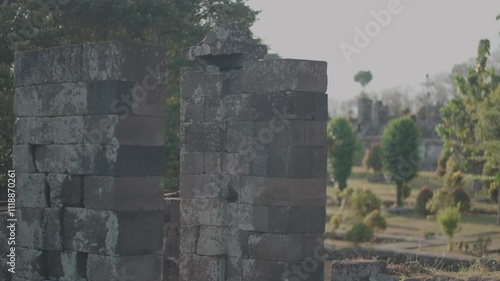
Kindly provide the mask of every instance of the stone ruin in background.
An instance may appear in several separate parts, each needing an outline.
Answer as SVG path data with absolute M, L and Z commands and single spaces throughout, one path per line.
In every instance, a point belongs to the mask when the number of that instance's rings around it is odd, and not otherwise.
M 323 234 L 325 223 L 326 177 L 327 66 L 325 62 L 294 60 L 261 61 L 267 48 L 256 43 L 247 32 L 228 24 L 214 28 L 199 45 L 185 50 L 185 57 L 198 63 L 202 68 L 182 70 L 181 79 L 181 175 L 180 198 L 163 198 L 165 163 L 165 93 L 166 50 L 159 47 L 120 42 L 88 44 L 17 53 L 15 60 L 15 94 L 14 111 L 18 118 L 15 127 L 13 166 L 17 173 L 17 271 L 12 280 L 84 280 L 101 281 L 211 280 L 252 281 L 300 280 L 323 281 Z M 7 249 L 3 237 L 1 247 L 3 254 Z M 7 263 L 1 256 L 2 268 Z

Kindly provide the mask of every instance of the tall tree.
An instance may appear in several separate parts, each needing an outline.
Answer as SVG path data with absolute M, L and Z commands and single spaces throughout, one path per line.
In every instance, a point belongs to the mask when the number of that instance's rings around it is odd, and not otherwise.
M 167 103 L 167 134 L 166 138 L 167 154 L 167 184 L 174 188 L 178 183 L 179 164 L 179 116 L 180 112 L 179 85 L 180 68 L 188 64 L 181 58 L 181 48 L 198 44 L 210 27 L 218 23 L 229 21 L 234 22 L 245 28 L 250 27 L 255 21 L 258 13 L 247 6 L 245 0 L 151 0 L 147 1 L 113 0 L 102 1 L 96 0 L 32 0 L 28 1 L 14 0 L 0 1 L 0 103 L 1 109 L 0 116 L 0 188 L 6 181 L 1 178 L 10 164 L 12 141 L 12 126 L 14 119 L 12 112 L 13 83 L 13 64 L 14 52 L 18 51 L 89 42 L 106 41 L 118 39 L 164 46 L 168 50 L 169 60 L 168 86 L 169 97 Z
M 459 96 L 451 100 L 449 104 L 441 109 L 440 112 L 443 122 L 438 125 L 436 129 L 444 144 L 444 149 L 455 155 L 455 157 L 476 174 L 480 174 L 483 161 L 479 160 L 482 156 L 482 150 L 477 146 L 478 142 L 477 137 L 476 130 L 478 122 L 478 107 L 490 94 L 497 86 L 500 81 L 500 77 L 496 75 L 494 69 L 487 67 L 487 63 L 490 52 L 490 44 L 489 40 L 481 40 L 478 47 L 478 54 L 475 67 L 470 67 L 466 77 L 462 75 L 458 75 L 455 80 L 459 94 Z
M 358 140 L 347 120 L 344 118 L 337 117 L 337 118 L 330 120 L 328 124 L 329 158 L 333 173 L 333 177 L 336 183 L 338 183 L 339 189 L 342 190 L 347 186 L 347 179 L 349 178 L 356 154 L 358 146 Z
M 402 198 L 402 192 L 403 184 L 407 183 L 417 176 L 420 167 L 421 157 L 419 151 L 420 133 L 414 121 L 409 117 L 399 117 L 401 118 L 391 120 L 385 129 L 383 133 L 381 141 L 382 151 L 382 158 L 384 170 L 390 173 L 392 179 L 396 184 L 396 204 L 398 207 L 403 205 Z

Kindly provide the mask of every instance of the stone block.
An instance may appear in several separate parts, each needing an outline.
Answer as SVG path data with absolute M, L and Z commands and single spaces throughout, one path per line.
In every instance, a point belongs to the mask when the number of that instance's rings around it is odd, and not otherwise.
M 181 223 L 188 225 L 228 226 L 232 226 L 236 225 L 233 216 L 237 213 L 236 204 L 228 204 L 216 199 L 183 199 L 181 203 Z
M 194 97 L 192 98 L 184 98 L 181 100 L 180 117 L 180 122 L 201 122 L 205 121 L 205 98 L 201 97 Z M 206 121 L 216 121 L 214 120 L 208 120 Z
M 329 116 L 328 111 L 328 97 L 326 94 L 320 93 L 316 93 L 315 96 L 315 113 L 314 120 L 317 121 L 328 121 Z
M 238 69 L 239 70 L 234 70 L 222 72 L 223 84 L 223 95 L 227 95 L 242 94 L 243 90 L 242 71 Z
M 163 248 L 164 257 L 178 257 L 180 250 L 180 238 L 176 237 L 164 237 L 164 241 Z
M 124 176 L 136 177 L 149 176 L 164 176 L 166 163 L 166 148 L 163 146 L 143 146 L 111 145 L 85 144 L 84 147 L 85 152 L 84 159 L 84 171 L 88 174 L 96 176 L 113 176 L 117 177 Z
M 178 258 L 163 257 L 163 281 L 178 281 L 179 279 L 179 263 Z
M 222 109 L 221 109 L 224 113 L 224 119 L 227 121 L 239 122 L 240 121 L 250 121 L 255 120 L 257 115 L 259 111 L 258 105 L 254 96 L 255 95 L 244 94 L 239 95 L 228 95 L 223 98 L 221 104 Z
M 220 73 L 215 73 L 196 70 L 185 68 L 181 70 L 181 95 L 183 99 L 188 98 L 197 98 L 209 96 L 218 96 L 222 94 L 223 83 Z
M 242 281 L 242 259 L 240 258 L 230 258 L 226 259 L 226 273 L 225 280 L 228 281 Z
M 165 236 L 168 237 L 180 237 L 180 222 L 169 222 L 165 224 Z
M 248 251 L 250 258 L 254 259 L 263 260 L 288 261 L 301 261 L 307 258 L 313 258 L 316 250 L 318 251 L 322 249 L 322 244 L 323 238 L 322 234 L 283 234 L 261 233 L 250 234 L 248 241 Z
M 185 254 L 181 254 L 180 256 L 179 273 L 181 281 L 221 281 L 225 274 L 225 261 L 223 257 L 214 257 L 193 255 Z
M 186 152 L 218 152 L 222 151 L 224 144 L 224 137 L 226 128 L 223 124 L 216 122 L 204 122 L 202 123 L 199 122 L 195 123 L 181 123 L 180 133 L 181 151 Z
M 83 178 L 80 176 L 74 176 L 66 174 L 47 174 L 46 179 L 50 192 L 50 205 L 53 207 L 83 207 Z
M 19 144 L 34 144 L 38 145 L 43 144 L 74 144 L 83 143 L 84 127 L 84 121 L 83 117 L 71 116 L 65 117 L 22 117 L 17 120 L 15 124 L 14 137 L 14 143 Z
M 301 120 L 277 120 L 256 122 L 255 136 L 259 141 L 261 143 L 265 145 L 284 146 L 304 146 L 306 137 L 305 132 L 305 122 Z
M 252 98 L 252 104 L 255 108 L 256 112 L 253 120 L 266 121 L 301 120 L 311 120 L 315 119 L 316 109 L 315 105 L 316 101 L 315 95 L 310 93 L 302 92 L 286 91 L 288 92 L 279 92 L 262 95 L 250 95 Z
M 64 281 L 68 281 L 72 280 L 77 281 L 82 281 L 86 280 L 87 260 L 88 254 L 84 253 L 80 253 L 71 251 L 46 251 L 45 253 L 46 261 L 49 266 L 48 267 L 47 278 L 54 279 Z
M 76 45 L 72 46 L 68 46 L 51 48 L 41 52 L 49 52 L 49 66 L 43 66 L 44 70 L 48 72 L 48 83 L 57 83 L 66 82 L 81 81 L 82 77 L 82 45 Z
M 250 175 L 255 176 L 267 176 L 267 167 L 268 159 L 267 148 L 263 146 L 258 146 L 260 147 L 256 147 L 249 153 L 250 167 Z
M 81 252 L 105 255 L 120 256 L 146 255 L 153 253 L 162 249 L 163 241 L 163 211 L 147 211 L 123 212 L 83 209 L 78 208 L 65 208 L 63 218 L 63 227 L 64 247 L 69 250 Z
M 204 173 L 209 174 L 221 174 L 223 170 L 222 169 L 222 157 L 221 153 L 215 152 L 207 152 L 203 153 L 204 158 L 203 159 Z
M 240 183 L 240 202 L 246 204 L 250 204 L 276 206 L 324 206 L 326 201 L 326 183 L 324 179 L 297 179 L 281 178 L 259 177 L 248 176 L 250 177 L 242 177 Z
M 13 145 L 12 159 L 13 163 L 13 168 L 19 173 L 34 173 L 37 171 L 35 166 L 34 155 L 34 146 L 26 145 Z
M 312 164 L 311 162 L 312 168 L 312 175 L 310 175 L 314 178 L 319 178 L 326 179 L 327 177 L 327 148 L 325 147 L 313 147 L 312 150 Z
M 222 153 L 222 170 L 226 173 L 230 175 L 250 175 L 251 164 L 248 155 L 244 154 L 232 153 Z
M 34 150 L 36 170 L 43 173 L 65 173 L 77 175 L 81 175 L 86 173 L 86 169 L 84 167 L 84 146 L 80 144 L 81 145 L 58 145 L 36 146 Z
M 325 224 L 325 207 L 292 207 L 270 206 L 254 205 L 240 204 L 240 210 L 239 225 L 240 229 L 248 231 L 257 231 L 262 232 L 291 234 L 312 233 L 320 233 L 324 232 Z
M 17 189 L 17 198 L 16 207 L 35 208 L 44 208 L 49 207 L 49 201 L 47 196 L 49 189 L 45 181 L 45 175 L 38 173 L 17 173 L 16 175 L 17 181 L 16 185 Z
M 358 260 L 354 261 L 333 261 L 331 267 L 331 271 L 332 281 L 349 280 L 398 280 L 397 276 L 392 276 L 393 278 L 387 276 L 388 272 L 385 261 L 367 260 Z
M 208 226 L 201 226 L 200 229 L 198 241 L 196 249 L 196 254 L 203 256 L 220 256 L 226 254 L 226 236 L 227 232 L 226 228 L 222 227 Z
M 39 208 L 24 208 L 22 209 L 18 209 L 17 239 L 16 243 L 20 246 L 41 250 L 62 250 L 61 221 L 61 208 L 47 208 L 43 209 Z
M 89 253 L 87 265 L 87 276 L 88 280 L 102 281 L 117 280 L 141 280 L 162 281 L 163 275 L 163 260 L 162 256 L 156 255 L 127 256 L 125 257 L 114 257 L 91 254 Z
M 324 275 L 324 261 L 315 259 L 308 256 L 304 261 L 298 262 L 291 262 L 287 264 L 288 268 L 286 275 L 285 280 L 295 280 L 316 281 L 321 281 L 325 280 Z M 378 281 L 382 281 L 384 279 L 374 279 Z
M 168 223 L 180 223 L 180 202 L 181 202 L 180 198 L 168 198 L 163 201 L 164 203 L 164 212 L 165 222 Z
M 306 138 L 305 145 L 308 146 L 312 146 L 325 147 L 327 143 L 327 141 L 326 122 L 322 121 L 309 121 L 305 122 L 305 140 Z
M 123 116 L 113 115 L 103 115 L 101 116 L 89 116 L 85 117 L 85 142 L 93 144 L 133 145 L 150 146 L 157 146 L 164 145 L 165 141 L 166 123 L 166 119 L 162 117 L 134 116 L 132 115 Z
M 195 254 L 197 249 L 199 233 L 200 231 L 200 226 L 188 225 L 182 225 L 180 228 L 180 252 L 184 254 Z
M 181 152 L 180 155 L 180 173 L 183 174 L 203 174 L 204 172 L 204 157 L 203 153 L 199 152 Z
M 88 114 L 87 100 L 88 96 L 86 83 L 77 82 L 79 83 L 65 83 L 38 85 L 22 87 L 16 88 L 14 99 L 14 114 L 19 117 L 29 116 L 27 117 L 42 116 L 48 117 L 53 116 L 80 116 Z
M 180 174 L 180 184 L 182 188 L 180 190 L 180 194 L 182 198 L 193 199 L 221 199 L 226 198 L 231 180 L 230 175 L 214 174 L 186 175 Z
M 225 151 L 230 152 L 237 153 L 235 152 L 242 153 L 247 152 L 254 148 L 252 145 L 256 139 L 254 134 L 255 130 L 255 126 L 254 122 L 228 122 L 226 136 Z
M 163 194 L 164 177 L 112 177 L 90 176 L 85 176 L 83 181 L 84 191 L 84 204 L 86 208 L 101 210 L 129 211 L 146 210 L 163 210 L 164 205 Z
M 295 178 L 310 178 L 312 175 L 312 151 L 310 147 L 277 146 L 270 146 L 268 149 L 268 176 L 272 177 Z
M 47 84 L 49 77 L 49 71 L 47 71 L 47 66 L 49 66 L 49 53 L 46 51 L 35 50 L 35 51 L 16 52 L 14 56 L 14 86 L 17 87 L 40 84 Z
M 43 251 L 16 246 L 17 253 L 16 268 L 16 272 L 12 277 L 29 280 L 44 280 L 46 276 L 47 272 L 47 266 L 45 262 L 45 256 Z
M 204 121 L 209 122 L 218 122 L 226 120 L 228 117 L 228 112 L 225 106 L 224 98 L 220 96 L 208 96 L 203 98 L 199 98 L 183 99 L 185 106 L 190 106 L 191 104 L 192 109 L 186 109 L 186 112 L 197 109 L 199 105 L 192 104 L 193 102 L 192 100 L 198 101 L 203 99 L 203 106 L 202 113 L 204 113 Z M 195 118 L 191 118 L 192 121 L 196 121 Z M 199 118 L 198 113 L 191 113 L 196 114 Z
M 287 272 L 287 265 L 285 262 L 267 261 L 258 260 L 252 259 L 242 259 L 242 281 L 253 281 L 257 280 L 262 281 L 267 281 L 286 280 L 285 276 Z
M 245 91 L 255 93 L 270 93 L 280 91 L 299 91 L 321 93 L 325 93 L 327 88 L 328 81 L 327 76 L 327 63 L 320 61 L 314 61 L 287 59 L 279 60 L 256 61 L 246 62 L 243 66 L 243 73 L 242 78 Z
M 134 43 L 115 41 L 110 42 L 92 43 L 83 45 L 83 53 L 82 76 L 82 81 L 103 81 L 108 80 L 129 81 L 141 83 L 142 87 L 153 89 L 166 82 L 166 75 L 168 62 L 166 49 L 161 47 Z

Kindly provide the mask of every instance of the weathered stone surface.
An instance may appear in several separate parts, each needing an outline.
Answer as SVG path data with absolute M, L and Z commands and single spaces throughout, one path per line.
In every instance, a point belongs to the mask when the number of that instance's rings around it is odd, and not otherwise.
M 222 168 L 224 172 L 230 175 L 250 175 L 251 164 L 248 155 L 244 154 L 234 153 L 221 153 L 222 161 Z
M 163 281 L 178 281 L 179 279 L 179 263 L 178 258 L 163 257 Z
M 205 121 L 205 102 L 205 98 L 201 97 L 195 97 L 191 98 L 186 98 L 181 100 L 180 117 L 180 122 L 201 122 Z M 206 121 L 216 121 L 210 119 L 217 119 L 215 118 L 208 118 Z
M 152 88 L 146 89 L 139 83 L 124 81 L 90 81 L 87 88 L 88 94 L 87 102 L 88 104 L 88 113 L 91 115 L 117 115 L 122 117 L 130 115 L 145 116 L 156 116 L 161 117 L 165 116 L 166 106 L 166 89 L 164 85 L 159 86 L 153 89 Z
M 257 93 L 270 93 L 280 91 L 301 91 L 308 92 L 325 93 L 327 88 L 327 63 L 319 61 L 296 60 L 290 59 L 258 61 L 247 62 L 243 66 L 243 83 L 245 91 Z
M 18 220 L 17 229 L 17 244 L 24 247 L 41 250 L 62 250 L 61 221 L 61 208 L 47 208 L 43 209 L 39 208 L 24 208 L 17 211 Z
M 196 253 L 196 249 L 197 247 L 200 228 L 200 226 L 189 225 L 183 224 L 180 229 L 180 252 L 184 254 L 192 254 Z
M 133 116 L 103 115 L 101 116 L 91 116 L 85 117 L 85 142 L 95 144 L 109 144 L 155 146 L 163 145 L 165 141 L 166 121 L 164 117 L 155 117 Z
M 239 226 L 241 230 L 275 233 L 288 233 L 292 234 L 309 233 L 320 233 L 324 232 L 325 224 L 325 207 L 287 207 L 271 206 L 253 205 L 239 204 Z
M 194 70 L 189 68 L 183 68 L 181 71 L 181 95 L 183 99 L 190 98 L 195 98 L 193 99 L 201 98 L 209 96 L 220 96 L 222 93 L 222 87 L 223 87 L 221 75 L 220 73 L 206 72 L 198 70 Z
M 84 121 L 83 117 L 69 116 L 67 117 L 22 117 L 17 120 L 15 124 L 14 143 L 19 144 L 74 144 L 83 143 L 84 127 Z
M 242 281 L 252 281 L 257 280 L 262 281 L 266 281 L 285 280 L 285 276 L 287 269 L 287 264 L 284 262 L 266 261 L 251 259 L 242 259 Z
M 186 175 L 185 175 L 181 174 L 180 177 L 180 183 L 183 187 L 180 192 L 182 198 L 193 199 L 221 199 L 227 197 L 229 186 L 231 183 L 231 177 L 227 175 L 215 174 Z
M 165 222 L 176 223 L 180 222 L 180 202 L 181 202 L 180 198 L 168 198 L 164 200 L 164 212 Z
M 255 131 L 256 133 L 255 137 L 262 141 L 265 145 L 288 146 L 304 146 L 306 137 L 305 128 L 305 122 L 300 120 L 279 120 L 275 120 L 267 121 L 261 121 L 256 123 L 256 127 Z
M 248 250 L 250 258 L 261 260 L 290 261 L 301 261 L 306 258 L 314 256 L 317 249 L 322 249 L 323 235 L 321 234 L 278 234 L 264 233 L 262 234 L 251 234 L 248 239 Z
M 82 45 L 75 45 L 73 46 L 57 47 L 44 50 L 49 52 L 49 68 L 43 66 L 45 70 L 49 71 L 48 83 L 54 83 L 80 81 L 82 77 Z
M 316 93 L 315 96 L 315 115 L 314 120 L 317 121 L 328 121 L 329 116 L 328 115 L 328 97 L 326 94 L 320 93 Z
M 309 122 L 305 122 L 305 140 L 306 138 L 305 145 L 308 146 L 314 146 L 325 147 L 327 142 L 326 122 L 320 121 L 307 121 Z
M 37 208 L 44 208 L 49 207 L 49 201 L 47 195 L 49 190 L 46 184 L 45 179 L 45 175 L 38 173 L 17 173 L 16 176 L 17 181 L 16 185 L 17 189 L 17 196 L 16 207 Z
M 223 95 L 234 95 L 241 94 L 243 93 L 243 89 L 242 72 L 240 69 L 234 69 L 230 71 L 226 71 L 222 73 L 223 83 Z
M 50 205 L 53 207 L 83 207 L 83 178 L 80 176 L 74 176 L 66 174 L 49 174 L 45 177 L 50 190 Z
M 388 271 L 387 270 L 385 261 L 373 261 L 375 260 L 365 261 L 358 260 L 354 261 L 333 261 L 331 267 L 331 271 L 332 281 L 339 281 L 350 280 L 354 281 L 361 280 L 398 280 L 397 276 L 391 276 L 393 277 L 387 275 Z
M 15 69 L 14 70 L 14 83 L 15 87 L 39 84 L 46 84 L 48 81 L 48 71 L 45 70 L 49 64 L 49 53 L 46 51 L 42 51 L 37 50 L 33 51 L 16 52 L 14 56 Z
M 13 145 L 13 150 L 12 155 L 13 161 L 13 168 L 19 173 L 36 173 L 37 171 L 35 166 L 34 155 L 34 147 L 29 145 Z
M 227 230 L 223 227 L 205 226 L 201 226 L 196 250 L 196 254 L 203 256 L 218 256 L 226 254 L 226 236 Z
M 235 24 L 231 23 L 225 23 L 214 27 L 198 45 L 183 49 L 183 57 L 188 60 L 195 61 L 203 65 L 214 65 L 220 68 L 226 69 L 235 68 L 240 68 L 245 61 L 249 61 L 262 59 L 268 51 L 266 45 L 259 45 L 252 37 L 249 31 L 242 29 Z
M 225 275 L 226 281 L 242 281 L 242 259 L 240 258 L 229 258 L 227 259 L 226 260 L 226 277 Z
M 272 146 L 268 148 L 268 176 L 272 177 L 295 178 L 310 178 L 312 175 L 312 149 L 308 147 L 280 146 Z
M 180 155 L 180 173 L 183 174 L 203 174 L 204 172 L 204 157 L 203 153 L 199 152 L 181 152 Z
M 117 280 L 142 280 L 161 281 L 163 276 L 162 267 L 163 261 L 162 256 L 156 255 L 129 256 L 125 257 L 113 257 L 89 254 L 87 268 L 87 276 L 88 280 L 102 281 Z
M 81 175 L 87 172 L 84 166 L 84 156 L 85 154 L 83 145 L 48 145 L 46 146 L 36 146 L 34 153 L 35 157 L 35 163 L 37 171 L 45 173 L 64 173 L 77 175 Z
M 225 146 L 225 151 L 229 152 L 238 153 L 244 153 L 252 149 L 253 149 L 252 145 L 254 141 L 254 133 L 256 129 L 256 125 L 252 122 L 228 122 L 227 125 L 226 141 Z
M 45 263 L 43 262 L 45 258 L 44 251 L 36 250 L 18 246 L 16 249 L 17 253 L 16 268 L 16 273 L 13 277 L 29 280 L 44 280 L 47 272 L 47 268 Z
M 312 175 L 310 175 L 314 178 L 319 178 L 326 179 L 327 175 L 327 151 L 326 147 L 313 147 L 312 150 Z
M 87 98 L 87 87 L 86 83 L 78 82 L 76 83 L 66 83 L 50 84 L 20 87 L 16 88 L 14 99 L 14 114 L 19 117 L 30 116 L 66 116 L 70 115 L 77 116 L 85 115 L 88 113 Z
M 164 237 L 163 252 L 165 257 L 174 257 L 174 258 L 178 257 L 180 251 L 179 249 L 180 243 L 180 239 L 177 237 Z
M 226 131 L 225 125 L 217 122 L 199 122 L 195 123 L 181 123 L 180 133 L 181 151 L 186 152 L 218 152 L 222 151 L 224 141 L 225 129 Z
M 85 176 L 83 181 L 84 191 L 84 203 L 86 208 L 101 210 L 131 211 L 142 210 L 162 210 L 164 205 L 163 194 L 164 177 L 111 177 Z
M 127 255 L 125 256 L 151 254 L 161 249 L 163 244 L 163 211 L 120 212 L 84 209 L 78 208 L 65 208 L 63 218 L 63 227 L 64 245 L 66 249 L 80 252 L 111 255 L 118 256 Z
M 241 178 L 240 187 L 240 202 L 246 204 L 250 204 L 276 206 L 324 206 L 326 201 L 326 183 L 324 179 L 297 179 L 281 178 L 259 177 L 250 176 Z
M 142 146 L 110 145 L 86 144 L 84 146 L 85 153 L 84 158 L 84 168 L 83 170 L 86 174 L 98 176 L 117 176 L 115 177 L 126 176 L 138 177 L 145 176 L 163 176 L 165 172 L 166 158 L 165 146 Z
M 87 260 L 87 254 L 70 251 L 46 251 L 45 254 L 47 264 L 49 265 L 48 268 L 47 277 L 63 281 L 68 281 L 72 280 L 77 281 L 82 281 L 86 280 Z
M 166 55 L 166 50 L 161 47 L 125 42 L 113 41 L 111 42 L 95 43 L 83 45 L 83 54 L 82 77 L 83 81 L 102 81 L 107 80 L 130 81 L 141 83 L 144 88 L 154 88 L 165 82 L 167 65 L 168 61 Z
M 234 217 L 237 211 L 237 206 L 234 204 L 223 203 L 216 199 L 183 199 L 181 203 L 181 222 L 186 225 L 200 225 L 223 226 L 235 226 L 236 224 Z
M 221 174 L 222 172 L 222 158 L 221 153 L 215 152 L 205 152 L 204 154 L 203 152 L 204 173 L 209 174 Z
M 185 254 L 181 254 L 180 256 L 179 273 L 181 281 L 220 281 L 224 277 L 225 271 L 225 262 L 224 258 L 220 257 L 213 257 L 193 255 Z

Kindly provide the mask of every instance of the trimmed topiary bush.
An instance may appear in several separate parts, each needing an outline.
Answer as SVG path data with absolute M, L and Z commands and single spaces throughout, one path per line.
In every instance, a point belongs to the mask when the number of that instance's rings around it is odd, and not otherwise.
M 366 225 L 370 227 L 374 230 L 375 233 L 380 233 L 386 230 L 387 228 L 387 223 L 385 219 L 381 214 L 382 213 L 378 210 L 374 210 L 366 216 L 363 222 Z
M 451 207 L 455 207 L 454 200 L 452 193 L 446 188 L 442 188 L 434 192 L 432 199 L 428 201 L 426 205 L 426 209 L 432 214 L 437 214 L 439 210 L 444 208 Z
M 461 218 L 459 208 L 457 207 L 447 207 L 440 210 L 437 215 L 437 220 L 439 224 L 441 229 L 448 237 L 448 248 L 450 252 L 453 251 L 453 244 L 454 244 L 453 240 L 454 236 L 457 231 L 459 226 L 459 222 Z
M 456 207 L 459 203 L 460 208 L 459 209 L 461 213 L 468 212 L 470 211 L 471 205 L 470 201 L 471 201 L 470 197 L 466 191 L 461 187 L 457 187 L 453 189 L 452 193 L 455 205 Z
M 359 223 L 354 225 L 353 226 L 345 235 L 345 239 L 348 241 L 356 243 L 372 241 L 371 240 L 374 234 L 374 229 L 369 226 L 363 223 Z
M 426 207 L 427 202 L 428 202 L 432 199 L 433 195 L 433 191 L 427 186 L 423 186 L 419 192 L 419 193 L 416 200 L 416 205 L 415 210 L 417 214 L 422 216 L 426 216 L 430 214 Z
M 353 190 L 347 197 L 347 203 L 349 208 L 354 211 L 355 214 L 359 217 L 363 217 L 375 210 L 380 210 L 382 202 L 374 193 L 369 190 L 365 189 L 363 190 L 358 188 Z

